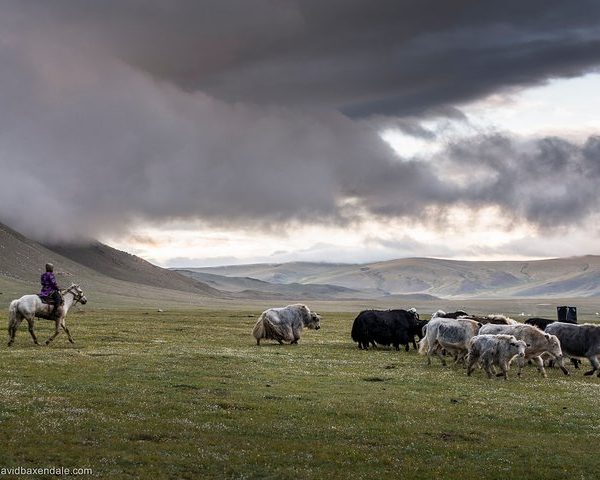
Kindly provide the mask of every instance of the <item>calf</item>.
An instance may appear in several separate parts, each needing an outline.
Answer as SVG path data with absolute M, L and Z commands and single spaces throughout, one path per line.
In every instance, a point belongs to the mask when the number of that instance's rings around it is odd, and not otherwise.
M 490 324 L 482 326 L 479 334 L 501 334 L 514 335 L 518 340 L 522 340 L 526 342 L 527 346 L 524 359 L 532 359 L 537 365 L 538 370 L 546 379 L 547 375 L 544 368 L 543 361 L 541 357 L 542 353 L 546 352 L 555 357 L 559 366 L 565 375 L 569 374 L 564 366 L 560 340 L 554 335 L 545 333 L 536 327 L 527 324 L 507 325 L 499 325 Z M 523 358 L 519 358 L 519 364 L 518 375 L 520 376 L 524 363 Z
M 467 373 L 470 376 L 477 363 L 481 363 L 489 378 L 494 374 L 494 366 L 498 366 L 502 372 L 497 376 L 503 376 L 507 380 L 507 372 L 511 362 L 516 356 L 525 357 L 526 342 L 518 340 L 512 335 L 499 334 L 499 335 L 482 334 L 473 337 L 469 343 L 469 347 Z
M 431 365 L 431 356 L 435 353 L 441 361 L 442 365 L 446 366 L 446 362 L 442 354 L 443 349 L 455 355 L 455 364 L 464 357 L 468 351 L 468 343 L 471 338 L 478 333 L 481 324 L 472 320 L 466 319 L 455 319 L 434 317 L 426 327 L 424 338 L 420 341 L 419 353 L 428 357 L 428 365 Z
M 592 370 L 584 373 L 584 375 L 592 375 L 597 371 L 600 378 L 600 364 L 598 357 L 600 354 L 600 325 L 588 324 L 575 324 L 559 322 L 555 322 L 547 326 L 546 331 L 547 334 L 556 335 L 559 339 L 566 355 L 570 357 L 587 358 L 592 366 Z

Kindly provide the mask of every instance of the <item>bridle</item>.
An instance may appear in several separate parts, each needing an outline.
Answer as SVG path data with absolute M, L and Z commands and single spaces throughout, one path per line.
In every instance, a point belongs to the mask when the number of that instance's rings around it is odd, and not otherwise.
M 73 301 L 73 305 L 81 301 L 84 296 L 84 293 L 78 290 L 78 285 L 74 284 L 72 285 L 62 292 L 63 296 L 68 293 L 72 294 L 74 299 Z

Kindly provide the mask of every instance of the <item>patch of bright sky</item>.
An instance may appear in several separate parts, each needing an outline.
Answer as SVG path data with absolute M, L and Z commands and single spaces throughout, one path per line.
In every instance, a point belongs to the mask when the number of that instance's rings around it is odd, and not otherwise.
M 584 76 L 568 79 L 554 79 L 541 86 L 502 95 L 493 95 L 467 106 L 464 110 L 471 122 L 477 125 L 490 126 L 524 136 L 560 135 L 575 141 L 585 140 L 588 135 L 600 132 L 600 94 L 600 73 L 590 73 Z
M 288 229 L 294 234 L 287 235 L 279 229 L 277 234 L 270 232 L 235 230 L 214 230 L 207 227 L 198 230 L 145 228 L 139 229 L 133 236 L 107 241 L 113 246 L 128 251 L 160 265 L 173 267 L 194 266 L 246 263 L 291 261 L 296 259 L 295 252 L 306 251 L 317 244 L 322 244 L 323 239 L 341 250 L 361 244 L 364 234 L 358 229 L 345 229 L 318 226 L 296 225 Z M 333 258 L 321 260 L 339 261 Z M 151 241 L 142 241 L 138 239 L 151 239 Z
M 582 143 L 590 135 L 600 133 L 600 73 L 590 73 L 578 78 L 550 80 L 543 85 L 526 89 L 494 94 L 472 103 L 460 107 L 469 121 L 429 120 L 421 125 L 436 134 L 437 141 L 417 137 L 406 134 L 399 130 L 389 129 L 382 132 L 381 136 L 403 158 L 421 157 L 426 158 L 441 151 L 446 140 L 450 138 L 465 137 L 486 131 L 494 130 L 507 132 L 524 137 L 538 137 L 552 135 L 557 135 L 577 143 Z
M 580 250 L 569 249 L 561 235 L 539 237 L 532 226 L 511 224 L 498 210 L 486 209 L 476 212 L 457 208 L 450 211 L 448 225 L 469 225 L 467 236 L 448 227 L 434 227 L 412 223 L 408 229 L 406 220 L 382 221 L 367 218 L 360 226 L 336 227 L 300 225 L 289 226 L 288 234 L 256 231 L 213 229 L 204 226 L 180 228 L 170 226 L 138 228 L 130 237 L 107 241 L 112 245 L 164 266 L 199 266 L 241 263 L 294 261 L 367 262 L 413 256 L 425 256 L 479 260 L 513 259 L 599 253 L 597 246 L 589 240 L 589 235 L 578 236 L 576 231 L 570 235 L 570 244 Z M 403 159 L 426 158 L 441 151 L 447 138 L 467 137 L 488 130 L 506 131 L 523 137 L 532 136 L 559 135 L 580 143 L 589 135 L 600 132 L 600 74 L 595 73 L 576 78 L 552 80 L 541 86 L 494 95 L 461 107 L 469 122 L 449 120 L 429 121 L 422 126 L 436 133 L 437 141 L 407 135 L 398 130 L 384 130 L 381 135 Z M 537 249 L 530 250 L 533 243 Z

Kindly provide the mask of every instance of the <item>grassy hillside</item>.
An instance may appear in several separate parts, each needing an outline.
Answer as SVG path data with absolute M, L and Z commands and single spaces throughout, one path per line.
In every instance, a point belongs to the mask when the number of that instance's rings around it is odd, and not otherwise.
M 128 282 L 139 284 L 197 293 L 214 296 L 219 296 L 221 292 L 197 280 L 170 270 L 158 267 L 134 255 L 113 248 L 98 242 L 86 245 L 52 245 L 47 247 L 63 257 L 68 258 L 103 275 Z
M 575 372 L 570 378 L 553 369 L 545 380 L 532 368 L 527 368 L 521 378 L 487 380 L 480 370 L 468 378 L 462 368 L 443 368 L 436 362 L 429 368 L 417 353 L 391 350 L 359 351 L 349 338 L 353 313 L 325 313 L 321 330 L 307 332 L 298 346 L 267 344 L 256 348 L 250 332 L 259 310 L 219 311 L 203 309 L 157 313 L 140 310 L 107 311 L 91 309 L 73 316 L 69 323 L 77 345 L 71 346 L 61 334 L 51 347 L 34 347 L 23 327 L 12 349 L 0 345 L 0 361 L 5 368 L 0 384 L 0 466 L 34 466 L 92 467 L 95 478 L 131 479 L 136 478 L 275 478 L 279 479 L 366 478 L 531 479 L 596 478 L 600 463 L 597 452 L 597 427 L 600 423 L 600 379 Z M 38 322 L 41 339 L 51 333 L 49 323 Z
M 59 285 L 66 286 L 73 282 L 81 284 L 90 301 L 90 307 L 103 305 L 130 306 L 163 306 L 198 305 L 206 304 L 207 298 L 228 298 L 222 293 L 203 284 L 170 271 L 156 267 L 136 257 L 101 245 L 80 249 L 70 258 L 61 254 L 59 249 L 53 250 L 29 239 L 0 223 L 0 308 L 5 308 L 11 299 L 22 295 L 39 292 L 39 279 L 46 262 L 53 262 Z

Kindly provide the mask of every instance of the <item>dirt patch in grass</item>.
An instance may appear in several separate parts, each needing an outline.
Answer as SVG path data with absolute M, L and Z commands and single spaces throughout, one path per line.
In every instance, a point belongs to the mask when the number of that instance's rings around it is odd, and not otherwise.
M 459 441 L 476 442 L 481 442 L 481 436 L 476 433 L 468 433 L 468 434 L 456 432 L 443 432 L 438 435 L 438 438 L 446 442 L 455 442 Z
M 177 385 L 173 385 L 172 388 L 188 390 L 204 390 L 202 389 L 204 388 L 193 385 L 185 384 L 175 384 Z
M 129 441 L 142 442 L 148 442 L 159 443 L 165 440 L 167 438 L 161 437 L 163 436 L 147 433 L 139 433 L 128 436 Z

